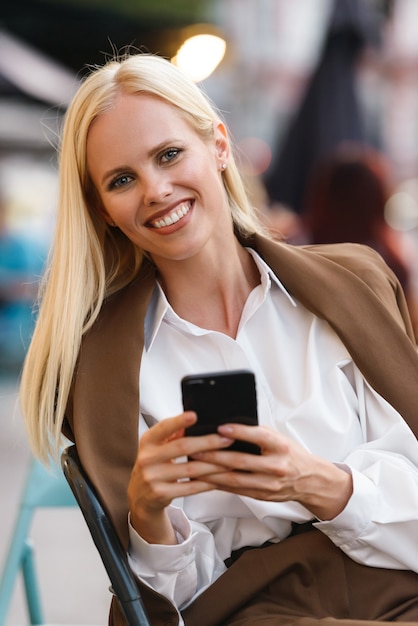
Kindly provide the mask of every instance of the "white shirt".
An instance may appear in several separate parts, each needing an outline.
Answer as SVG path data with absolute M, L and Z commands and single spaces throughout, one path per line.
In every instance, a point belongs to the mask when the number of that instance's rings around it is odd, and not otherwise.
M 290 296 L 271 270 L 255 252 L 250 250 L 260 271 L 261 283 L 251 292 L 245 305 L 236 338 L 195 326 L 176 315 L 159 287 L 155 291 L 145 320 L 145 341 L 140 378 L 141 414 L 140 433 L 153 423 L 182 412 L 180 381 L 187 374 L 250 368 L 256 377 L 259 422 L 270 426 L 296 440 L 312 453 L 337 464 L 352 473 L 354 492 L 345 509 L 331 521 L 318 521 L 314 524 L 355 561 L 371 566 L 418 571 L 418 444 L 414 435 L 401 417 L 365 380 L 342 343 L 327 323 L 308 311 Z M 241 546 L 257 546 L 268 540 L 277 542 L 289 535 L 292 522 L 303 522 L 314 518 L 309 511 L 296 502 L 280 503 L 267 502 L 216 491 L 174 500 L 168 512 L 180 542 L 174 546 L 148 544 L 130 527 L 130 562 L 135 574 L 182 609 L 217 578 L 225 569 L 224 559 Z

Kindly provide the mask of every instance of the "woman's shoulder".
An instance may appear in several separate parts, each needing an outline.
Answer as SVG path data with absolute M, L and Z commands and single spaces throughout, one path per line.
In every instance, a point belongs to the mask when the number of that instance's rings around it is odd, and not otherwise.
M 338 243 L 334 244 L 312 244 L 299 247 L 299 253 L 312 257 L 323 259 L 328 266 L 332 265 L 333 282 L 341 280 L 346 283 L 345 278 L 348 278 L 347 284 L 351 282 L 356 292 L 356 297 L 359 297 L 359 280 L 371 290 L 388 307 L 390 302 L 398 307 L 405 308 L 401 303 L 404 299 L 402 287 L 396 275 L 383 258 L 376 250 L 364 244 L 352 243 Z
M 391 316 L 411 334 L 411 326 L 405 296 L 397 277 L 375 250 L 365 245 L 352 243 L 324 244 L 311 244 L 297 245 L 265 239 L 257 239 L 256 244 L 259 252 L 288 290 L 309 309 L 317 312 L 321 317 L 332 314 L 338 309 L 341 315 L 341 309 L 349 311 L 354 307 L 365 312 L 379 306 L 390 312 Z
M 344 274 L 348 271 L 364 280 L 379 280 L 389 281 L 393 287 L 398 283 L 395 275 L 378 252 L 367 245 L 355 243 L 305 244 L 298 245 L 281 241 L 277 241 L 262 237 L 257 237 L 254 242 L 257 250 L 269 260 L 274 261 L 278 260 L 281 266 L 292 266 L 302 271 L 310 268 L 310 273 L 316 274 L 315 267 L 324 278 L 322 270 L 326 267 L 328 276 Z
M 346 243 L 324 244 L 313 244 L 298 246 L 300 251 L 312 255 L 317 255 L 327 259 L 358 275 L 365 276 L 370 273 L 373 275 L 378 274 L 382 274 L 390 278 L 394 278 L 394 274 L 380 254 L 374 249 L 364 244 L 352 243 L 348 242 Z

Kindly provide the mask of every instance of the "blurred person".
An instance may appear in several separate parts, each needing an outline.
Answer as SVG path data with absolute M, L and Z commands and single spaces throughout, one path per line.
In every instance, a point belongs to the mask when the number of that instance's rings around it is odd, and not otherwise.
M 110 515 L 125 548 L 152 624 L 203 626 L 253 624 L 332 624 L 341 619 L 345 625 L 385 620 L 418 622 L 418 419 L 418 356 L 404 296 L 398 279 L 374 250 L 357 245 L 299 247 L 272 240 L 260 225 L 245 192 L 225 122 L 201 90 L 167 60 L 142 53 L 108 63 L 85 78 L 66 115 L 60 154 L 60 194 L 57 225 L 49 267 L 42 285 L 37 324 L 24 367 L 21 388 L 22 408 L 34 453 L 45 461 L 60 453 L 64 435 L 76 443 L 80 459 Z M 185 374 L 251 368 L 257 380 L 259 427 L 225 423 L 213 434 L 187 438 L 184 431 L 198 420 L 196 413 L 182 410 L 180 382 Z M 227 450 L 236 439 L 258 445 L 262 453 L 257 455 Z M 108 623 L 120 626 L 125 623 L 115 598 Z
M 385 219 L 385 206 L 394 188 L 393 175 L 389 160 L 383 153 L 369 146 L 356 143 L 343 143 L 322 159 L 314 169 L 307 188 L 301 230 L 292 241 L 319 244 L 350 242 L 363 244 L 371 247 L 379 253 L 398 278 L 406 295 L 415 330 L 415 334 L 418 338 L 418 310 L 413 278 L 413 270 L 418 260 L 412 243 L 405 234 L 392 228 Z
M 38 267 L 35 261 L 35 255 L 28 242 L 21 236 L 11 231 L 9 224 L 7 204 L 4 198 L 0 198 L 0 373 L 4 375 L 15 374 L 21 367 L 33 329 L 34 323 L 32 308 L 38 288 L 38 282 L 36 274 Z

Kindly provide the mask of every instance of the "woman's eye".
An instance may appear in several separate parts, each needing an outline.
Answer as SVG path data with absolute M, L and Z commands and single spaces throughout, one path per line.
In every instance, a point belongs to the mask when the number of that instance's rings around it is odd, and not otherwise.
M 111 181 L 110 186 L 111 189 L 118 189 L 126 185 L 130 182 L 132 181 L 132 177 L 129 175 L 123 175 L 118 177 Z
M 163 153 L 161 159 L 164 162 L 169 162 L 176 158 L 177 155 L 181 152 L 180 149 L 174 148 L 170 148 Z

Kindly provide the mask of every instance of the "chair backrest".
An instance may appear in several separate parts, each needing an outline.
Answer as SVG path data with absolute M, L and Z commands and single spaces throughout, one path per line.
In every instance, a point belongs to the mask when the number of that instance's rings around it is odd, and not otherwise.
M 75 444 L 64 450 L 61 457 L 63 473 L 78 503 L 86 522 L 93 540 L 99 553 L 112 585 L 112 590 L 119 602 L 129 626 L 152 626 L 146 614 L 136 581 L 128 562 L 127 555 L 119 539 L 108 515 L 103 507 L 93 486 L 82 467 Z
M 50 507 L 76 507 L 77 503 L 59 468 L 49 470 L 35 459 L 31 459 L 24 487 L 21 496 L 17 516 L 4 566 L 0 578 L 0 624 L 4 623 L 8 612 L 16 580 L 21 570 L 23 576 L 25 595 L 31 624 L 43 624 L 44 622 L 38 583 L 34 560 L 32 544 L 29 539 L 30 528 L 35 511 L 39 508 Z

